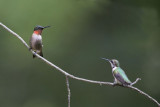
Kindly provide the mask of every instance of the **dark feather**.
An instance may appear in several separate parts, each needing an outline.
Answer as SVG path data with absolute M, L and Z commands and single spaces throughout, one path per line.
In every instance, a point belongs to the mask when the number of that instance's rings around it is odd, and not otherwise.
M 36 57 L 33 53 L 33 58 L 35 58 Z
M 126 85 L 130 85 L 131 83 L 126 82 L 123 78 L 119 73 L 118 73 L 114 75 L 116 79 L 122 83 L 122 84 Z

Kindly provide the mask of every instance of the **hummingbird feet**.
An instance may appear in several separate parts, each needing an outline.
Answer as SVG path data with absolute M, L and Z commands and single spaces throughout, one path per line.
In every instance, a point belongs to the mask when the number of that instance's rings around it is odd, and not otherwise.
M 115 81 L 113 83 L 113 87 L 117 86 L 115 85 L 120 85 Z
M 124 87 L 129 86 L 127 84 L 123 84 L 116 81 L 113 82 L 113 87 L 117 86 L 121 86 Z
M 37 53 L 38 52 L 34 51 L 36 53 L 33 53 L 33 58 L 35 58 Z
M 29 50 L 30 52 L 32 48 L 30 46 Z
M 118 80 L 115 78 L 114 77 L 113 87 L 118 86 L 116 85 L 121 85 L 120 81 L 119 83 Z

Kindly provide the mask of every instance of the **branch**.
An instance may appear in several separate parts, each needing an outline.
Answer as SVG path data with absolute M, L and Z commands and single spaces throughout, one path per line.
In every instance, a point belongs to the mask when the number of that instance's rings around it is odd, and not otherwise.
M 70 107 L 70 100 L 71 94 L 69 84 L 69 80 L 67 75 L 66 77 L 66 83 L 68 94 L 68 107 Z
M 141 81 L 141 78 L 137 78 L 134 82 L 131 83 L 131 87 L 132 86 L 138 82 L 140 79 Z
M 32 53 L 33 54 L 46 63 L 52 67 L 56 69 L 63 74 L 68 78 L 69 77 L 77 80 L 86 82 L 91 83 L 103 85 L 106 85 L 115 86 L 115 84 L 111 82 L 106 82 L 98 81 L 90 80 L 78 77 L 75 76 L 68 73 L 62 69 L 57 66 L 46 59 L 37 54 L 32 50 L 30 50 Z M 154 102 L 159 106 L 157 107 L 160 107 L 160 103 L 156 100 L 144 92 L 135 87 L 131 86 L 138 82 L 139 79 L 138 79 L 129 86 L 124 86 L 124 87 L 132 89 L 139 92 L 141 94 L 145 96 L 149 99 Z M 28 49 L 30 48 L 27 44 L 18 34 L 14 32 L 3 24 L 1 22 L 0 25 L 1 26 L 7 30 L 9 32 L 18 38 Z
M 74 76 L 68 73 L 54 64 L 49 61 L 43 57 L 41 57 L 41 56 L 37 54 L 31 49 L 30 52 L 31 50 L 32 54 L 36 55 L 38 59 L 39 58 L 40 59 L 52 67 L 56 69 L 65 75 L 71 78 L 78 80 L 87 82 L 97 84 L 103 85 L 101 84 L 108 85 L 112 85 L 113 87 L 113 83 L 109 82 L 105 82 L 90 80 L 86 79 Z M 29 49 L 30 49 L 30 48 L 26 42 L 17 34 L 3 24 L 1 22 L 0 25 L 6 29 L 8 31 L 19 39 L 20 39 L 23 44 Z
M 135 87 L 131 86 L 126 86 L 126 87 L 136 91 L 150 99 L 151 101 L 155 102 L 158 106 L 159 107 L 160 107 L 160 103 L 152 97 L 146 93 Z

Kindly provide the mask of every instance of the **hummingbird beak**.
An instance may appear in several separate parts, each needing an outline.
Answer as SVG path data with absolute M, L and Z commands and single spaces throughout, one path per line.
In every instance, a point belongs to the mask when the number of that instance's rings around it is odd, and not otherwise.
M 101 58 L 107 61 L 109 61 L 110 65 L 111 63 L 111 65 L 113 69 L 113 64 L 111 60 L 105 58 Z
M 105 58 L 101 58 L 107 61 L 111 62 L 111 60 Z
M 43 27 L 44 28 L 42 29 L 47 28 L 51 26 L 47 26 Z

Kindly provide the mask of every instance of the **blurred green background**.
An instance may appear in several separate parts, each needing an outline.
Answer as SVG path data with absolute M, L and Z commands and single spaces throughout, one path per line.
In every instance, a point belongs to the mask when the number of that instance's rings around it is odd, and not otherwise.
M 0 21 L 17 33 L 28 43 L 34 27 L 38 25 L 46 26 L 51 25 L 52 27 L 44 30 L 43 35 L 43 49 L 44 57 L 68 72 L 76 76 L 94 80 L 105 81 L 113 81 L 110 64 L 99 58 L 104 57 L 111 59 L 115 58 L 119 60 L 122 68 L 126 71 L 126 73 L 132 82 L 139 76 L 142 80 L 135 85 L 135 86 L 152 96 L 160 102 L 160 85 L 159 83 L 160 67 L 160 1 L 158 0 L 77 0 L 0 0 Z M 65 76 L 56 70 L 52 68 L 37 58 L 33 60 L 32 55 L 28 50 L 18 39 L 1 27 L 0 28 L 0 50 L 1 48 L 0 57 L 0 107 L 67 107 L 67 93 L 65 81 Z M 145 97 L 138 93 L 127 88 L 106 86 L 101 86 L 71 79 L 70 78 L 71 98 L 71 107 L 143 107 L 157 107 L 157 105 Z

